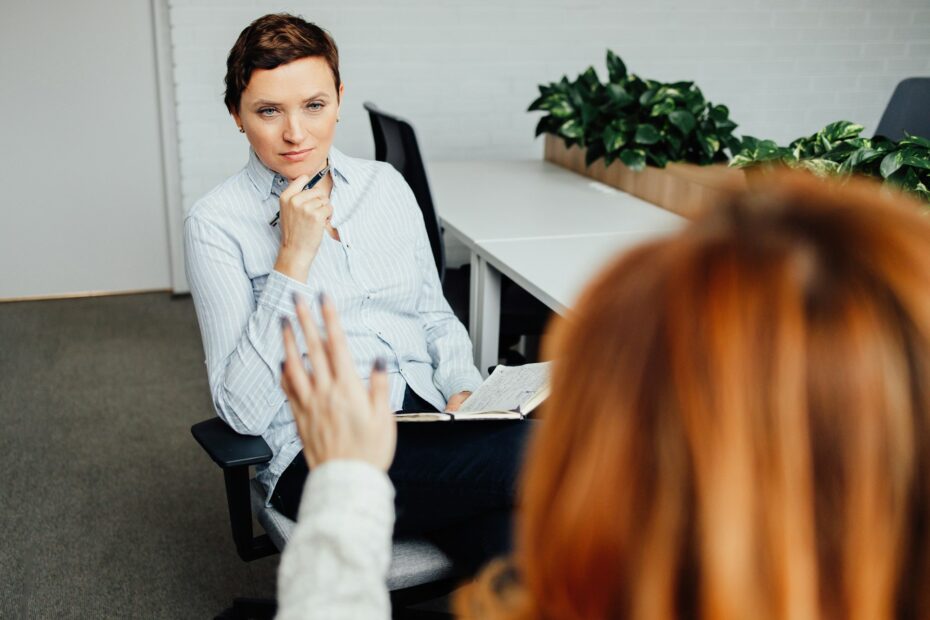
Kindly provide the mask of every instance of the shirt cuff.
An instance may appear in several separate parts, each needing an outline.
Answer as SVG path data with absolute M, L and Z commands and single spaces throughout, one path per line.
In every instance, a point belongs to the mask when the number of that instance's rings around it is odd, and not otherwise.
M 340 459 L 326 462 L 313 468 L 306 480 L 297 519 L 303 520 L 309 517 L 309 513 L 314 511 L 314 506 L 325 506 L 334 502 L 354 511 L 359 515 L 366 515 L 376 521 L 393 525 L 394 513 L 394 488 L 386 473 L 366 462 L 359 460 Z
M 259 299 L 258 303 L 272 308 L 282 315 L 295 316 L 293 297 L 294 292 L 303 295 L 306 299 L 308 304 L 312 304 L 314 297 L 318 292 L 311 286 L 291 278 L 277 271 L 272 270 L 267 278 L 264 289 Z
M 474 392 L 483 382 L 479 372 L 475 369 L 473 373 L 472 372 L 455 377 L 444 386 L 440 390 L 447 401 L 454 395 L 464 391 Z

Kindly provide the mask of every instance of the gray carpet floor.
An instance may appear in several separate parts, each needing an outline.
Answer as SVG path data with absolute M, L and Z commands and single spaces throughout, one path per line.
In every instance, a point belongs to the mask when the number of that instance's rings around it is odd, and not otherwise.
M 238 596 L 273 596 L 278 555 L 245 564 L 235 553 L 230 534 L 221 473 L 190 436 L 189 426 L 212 415 L 198 329 L 191 301 L 162 293 L 85 299 L 0 304 L 0 560 L 0 618 L 211 618 Z

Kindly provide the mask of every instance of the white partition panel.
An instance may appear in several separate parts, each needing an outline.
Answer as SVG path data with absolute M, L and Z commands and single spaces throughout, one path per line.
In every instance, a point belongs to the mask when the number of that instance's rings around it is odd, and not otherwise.
M 151 4 L 149 0 L 86 0 L 79 2 L 61 0 L 46 2 L 4 2 L 0 14 L 0 207 L 0 299 L 170 288 L 170 283 Z

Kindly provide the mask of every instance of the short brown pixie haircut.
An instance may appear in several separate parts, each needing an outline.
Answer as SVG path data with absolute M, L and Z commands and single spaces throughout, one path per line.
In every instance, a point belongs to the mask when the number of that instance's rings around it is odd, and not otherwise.
M 338 49 L 332 37 L 322 28 L 299 17 L 284 13 L 265 15 L 255 20 L 241 32 L 227 58 L 226 87 L 224 101 L 228 111 L 238 113 L 242 93 L 246 88 L 255 69 L 271 69 L 307 57 L 322 57 L 328 64 L 333 74 L 337 95 L 341 84 L 338 64 Z

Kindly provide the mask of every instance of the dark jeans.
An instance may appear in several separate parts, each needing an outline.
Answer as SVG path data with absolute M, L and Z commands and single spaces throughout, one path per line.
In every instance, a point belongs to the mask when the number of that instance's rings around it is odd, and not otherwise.
M 396 512 L 395 537 L 421 535 L 431 540 L 448 554 L 463 572 L 471 573 L 491 558 L 510 552 L 512 545 L 512 514 L 516 487 L 525 441 L 535 423 L 528 421 L 404 423 L 398 425 L 397 452 L 388 473 L 396 489 L 395 508 Z M 283 473 L 270 500 L 276 509 L 295 520 L 308 468 L 302 451 Z M 403 411 L 431 411 L 436 410 L 408 388 L 403 407 Z

